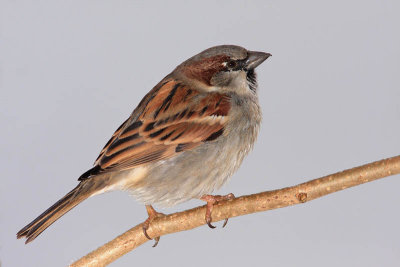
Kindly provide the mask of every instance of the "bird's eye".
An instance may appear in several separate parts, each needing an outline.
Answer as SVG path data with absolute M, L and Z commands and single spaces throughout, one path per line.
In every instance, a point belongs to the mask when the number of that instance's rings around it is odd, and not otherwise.
M 233 61 L 229 61 L 227 64 L 228 67 L 231 68 L 231 69 L 236 67 L 237 66 L 237 62 L 232 60 Z

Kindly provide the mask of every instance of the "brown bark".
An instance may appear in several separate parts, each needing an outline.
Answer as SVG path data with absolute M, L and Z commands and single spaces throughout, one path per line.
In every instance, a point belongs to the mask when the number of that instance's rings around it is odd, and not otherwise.
M 337 173 L 313 180 L 294 186 L 276 190 L 245 196 L 239 197 L 233 200 L 224 201 L 214 206 L 212 214 L 213 221 L 219 221 L 227 218 L 285 207 L 305 202 L 351 187 L 392 175 L 400 173 L 400 156 L 396 156 Z M 74 267 L 83 266 L 104 266 L 114 261 L 123 255 L 146 242 L 149 241 L 144 235 L 142 229 L 142 225 L 139 224 L 118 237 L 92 252 L 70 265 Z M 151 224 L 147 232 L 152 237 L 161 236 L 181 231 L 189 230 L 205 224 L 205 215 L 206 209 L 204 205 L 196 208 L 155 219 Z

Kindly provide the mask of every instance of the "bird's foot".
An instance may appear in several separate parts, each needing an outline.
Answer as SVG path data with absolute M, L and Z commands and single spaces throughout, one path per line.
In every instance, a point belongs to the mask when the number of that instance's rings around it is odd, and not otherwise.
M 150 223 L 156 218 L 165 216 L 165 214 L 157 212 L 151 205 L 146 205 L 146 209 L 148 214 L 148 219 L 144 222 L 142 227 L 144 235 L 150 240 L 152 240 L 147 233 L 147 231 L 149 228 Z M 156 247 L 160 239 L 160 237 L 156 237 L 154 238 L 155 242 L 153 246 L 154 247 Z
M 230 193 L 231 194 L 220 196 L 222 195 L 203 195 L 200 199 L 207 202 L 207 205 L 205 219 L 208 226 L 213 229 L 214 228 L 216 227 L 211 224 L 212 219 L 211 215 L 213 208 L 214 205 L 221 201 L 227 200 L 231 200 L 235 198 L 234 194 Z M 228 221 L 228 218 L 226 218 L 224 222 L 223 227 L 225 227 Z

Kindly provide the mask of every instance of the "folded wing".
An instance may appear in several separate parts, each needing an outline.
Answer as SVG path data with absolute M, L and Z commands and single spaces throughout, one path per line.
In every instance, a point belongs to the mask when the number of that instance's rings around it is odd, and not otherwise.
M 194 90 L 180 82 L 175 80 L 166 80 L 149 92 L 141 102 L 130 118 L 119 127 L 102 150 L 95 163 L 94 167 L 82 175 L 78 180 L 83 180 L 91 176 L 104 172 L 125 170 L 149 163 L 169 158 L 181 152 L 195 148 L 205 142 L 213 141 L 223 134 L 224 128 L 230 108 L 230 97 L 219 93 L 204 93 Z

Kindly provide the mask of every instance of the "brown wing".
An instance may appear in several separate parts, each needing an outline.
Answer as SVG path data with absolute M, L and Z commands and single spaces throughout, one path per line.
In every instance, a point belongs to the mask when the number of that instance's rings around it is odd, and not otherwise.
M 122 124 L 113 135 L 101 152 L 95 163 L 95 167 L 83 174 L 78 180 L 82 180 L 101 172 L 123 170 L 139 166 L 144 164 L 169 158 L 183 151 L 192 149 L 204 142 L 212 141 L 220 136 L 223 132 L 230 106 L 230 98 L 226 95 L 215 93 L 202 93 L 187 86 L 177 80 L 167 80 L 154 89 L 146 96 L 135 110 L 129 119 Z

